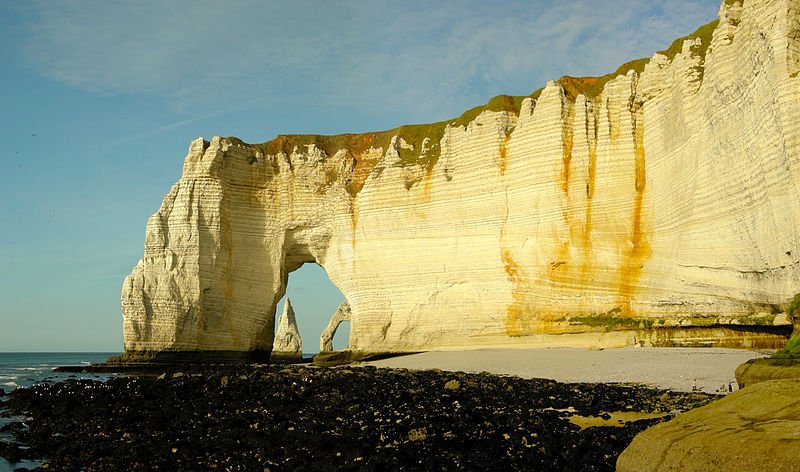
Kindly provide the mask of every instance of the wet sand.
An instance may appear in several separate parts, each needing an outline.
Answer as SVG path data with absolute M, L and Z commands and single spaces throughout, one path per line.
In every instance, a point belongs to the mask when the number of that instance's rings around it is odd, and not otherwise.
M 524 378 L 544 378 L 564 382 L 640 384 L 656 388 L 685 392 L 692 391 L 694 384 L 700 392 L 715 393 L 724 385 L 726 393 L 729 385 L 736 390 L 735 368 L 751 359 L 765 357 L 770 353 L 736 349 L 710 348 L 630 348 L 595 350 L 567 348 L 523 349 L 487 349 L 464 351 L 434 351 L 386 359 L 367 363 L 375 366 L 414 369 L 440 369 L 446 371 L 483 372 L 518 376 Z

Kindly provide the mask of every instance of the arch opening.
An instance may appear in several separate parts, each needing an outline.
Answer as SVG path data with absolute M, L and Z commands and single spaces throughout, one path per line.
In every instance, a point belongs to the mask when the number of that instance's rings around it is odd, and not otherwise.
M 349 344 L 350 320 L 342 320 L 334 331 L 332 343 L 333 343 L 333 351 L 346 350 L 349 348 Z
M 287 271 L 284 283 L 285 290 L 281 298 L 277 301 L 274 320 L 276 335 L 280 325 L 283 307 L 287 298 L 291 301 L 297 326 L 302 343 L 302 357 L 307 358 L 319 353 L 319 339 L 328 324 L 331 316 L 345 300 L 344 294 L 333 284 L 324 268 L 314 260 L 300 262 L 296 257 L 294 261 L 287 256 Z M 344 346 L 348 345 L 349 330 L 344 331 Z M 341 336 L 337 336 L 337 346 L 341 345 Z

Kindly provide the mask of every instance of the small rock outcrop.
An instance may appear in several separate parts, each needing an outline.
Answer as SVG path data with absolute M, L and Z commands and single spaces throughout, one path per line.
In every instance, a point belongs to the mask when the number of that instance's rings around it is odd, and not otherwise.
M 771 380 L 786 379 L 800 379 L 800 359 L 792 358 L 766 358 L 764 359 L 755 359 L 747 362 L 741 365 L 737 368 L 735 373 L 737 382 L 740 388 Z
M 343 321 L 350 321 L 351 317 L 351 309 L 349 304 L 346 300 L 340 304 L 336 311 L 331 317 L 326 327 L 323 331 L 320 337 L 320 352 L 329 352 L 333 351 L 333 339 L 337 329 Z
M 302 359 L 302 340 L 298 329 L 294 310 L 288 297 L 285 301 L 282 314 L 279 320 L 277 330 L 274 341 L 271 357 L 273 359 L 298 360 Z
M 768 380 L 800 378 L 800 294 L 797 294 L 788 305 L 787 313 L 794 326 L 792 336 L 785 347 L 768 358 L 751 360 L 739 366 L 736 371 L 736 378 L 739 386 L 743 387 Z M 798 22 L 800 22 L 800 3 L 798 9 Z
M 655 426 L 637 435 L 617 460 L 617 472 L 715 471 L 797 471 L 800 452 L 800 379 L 765 381 L 735 392 L 718 401 L 682 414 L 670 421 Z

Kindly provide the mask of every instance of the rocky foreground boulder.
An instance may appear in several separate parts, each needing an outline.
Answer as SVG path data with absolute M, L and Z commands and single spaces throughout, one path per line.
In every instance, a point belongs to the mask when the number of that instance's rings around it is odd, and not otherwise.
M 672 420 L 655 426 L 636 436 L 631 444 L 619 457 L 617 463 L 617 472 L 715 471 L 797 471 L 800 465 L 800 379 L 763 381 L 733 393 L 720 400 L 682 414 Z

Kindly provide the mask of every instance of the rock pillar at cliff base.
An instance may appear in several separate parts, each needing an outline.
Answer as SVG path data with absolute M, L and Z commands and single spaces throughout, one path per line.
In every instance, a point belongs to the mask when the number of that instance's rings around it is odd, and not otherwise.
M 284 304 L 283 312 L 279 320 L 276 332 L 271 355 L 271 359 L 281 358 L 287 360 L 298 360 L 302 359 L 302 341 L 297 324 L 294 310 L 288 297 Z
M 144 257 L 125 280 L 122 295 L 125 347 L 129 355 L 185 351 L 268 352 L 273 344 L 275 305 L 285 291 L 288 273 L 306 262 L 318 262 L 345 296 L 351 311 L 350 348 L 359 351 L 408 351 L 505 346 L 701 345 L 779 348 L 789 331 L 784 305 L 800 288 L 800 199 L 800 105 L 798 0 L 750 0 L 722 3 L 719 19 L 647 60 L 629 62 L 614 73 L 600 78 L 563 78 L 526 97 L 501 96 L 450 121 L 357 135 L 283 135 L 262 144 L 246 144 L 233 137 L 192 141 L 181 176 L 147 224 Z

